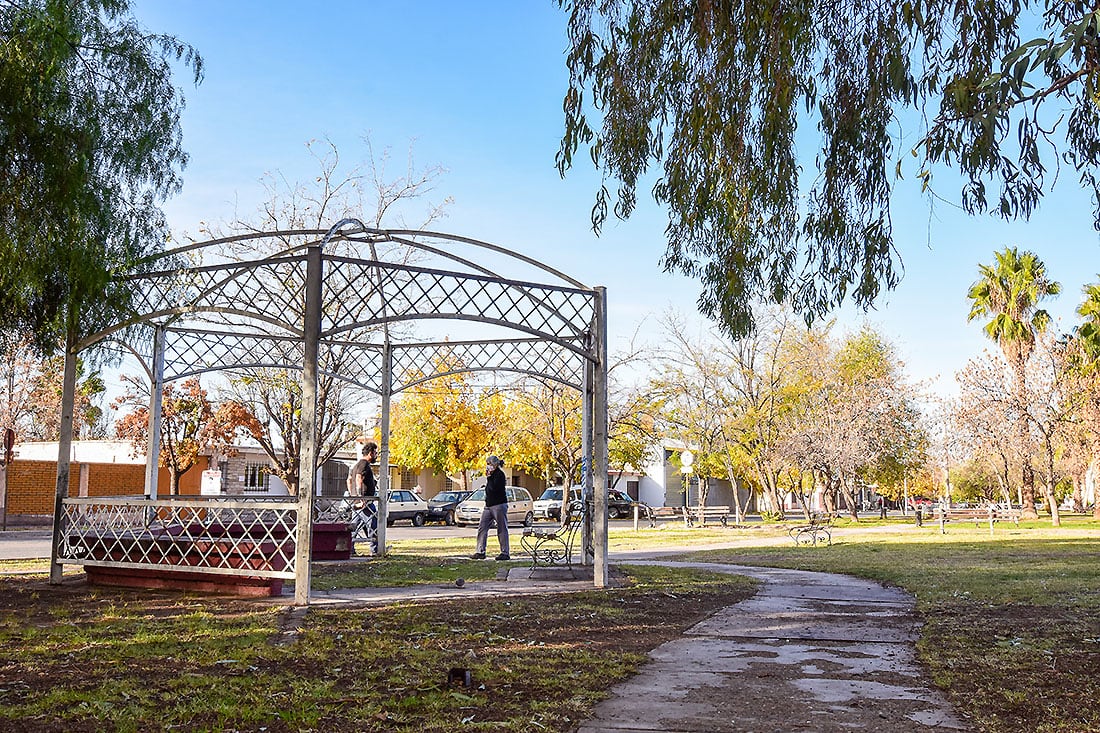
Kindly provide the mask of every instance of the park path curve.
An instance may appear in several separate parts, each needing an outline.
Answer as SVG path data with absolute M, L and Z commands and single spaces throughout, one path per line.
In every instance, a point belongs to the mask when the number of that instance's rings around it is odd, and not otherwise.
M 971 730 L 953 710 L 943 693 L 931 685 L 914 655 L 919 624 L 912 595 L 874 582 L 837 574 L 712 563 L 674 562 L 618 558 L 631 563 L 688 567 L 750 576 L 761 581 L 760 591 L 750 599 L 723 609 L 687 630 L 683 636 L 657 647 L 635 676 L 615 686 L 576 733 L 713 733 L 739 731 L 758 733 L 866 731 L 897 733 Z

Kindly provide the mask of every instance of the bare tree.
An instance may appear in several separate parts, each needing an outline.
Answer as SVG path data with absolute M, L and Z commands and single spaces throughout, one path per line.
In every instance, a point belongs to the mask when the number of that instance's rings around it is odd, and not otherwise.
M 342 218 L 355 217 L 376 228 L 389 221 L 404 229 L 411 203 L 427 196 L 443 171 L 437 166 L 416 170 L 410 151 L 405 173 L 386 179 L 390 153 L 388 149 L 377 155 L 367 139 L 368 160 L 343 169 L 337 146 L 328 141 L 311 141 L 307 146 L 319 169 L 312 183 L 290 182 L 279 173 L 269 173 L 264 180 L 268 198 L 254 217 L 237 219 L 225 234 L 326 229 Z M 243 410 L 242 420 L 274 464 L 276 473 L 294 493 L 300 481 L 299 450 L 301 443 L 301 389 L 298 375 L 284 370 L 259 367 L 235 370 L 223 395 Z M 317 403 L 318 463 L 326 462 L 361 433 L 363 395 L 340 377 L 345 371 L 361 366 L 352 362 L 362 351 L 349 345 L 376 341 L 374 327 L 364 327 L 346 332 L 343 341 L 350 346 L 335 345 L 325 350 L 318 371 Z M 263 240 L 267 249 L 257 252 L 255 241 L 225 244 L 220 255 L 230 260 L 259 259 L 305 243 L 305 235 L 285 234 Z M 376 241 L 365 244 L 348 241 L 332 241 L 333 251 L 374 260 L 384 256 L 409 263 L 414 250 L 393 246 L 380 255 Z M 326 309 L 340 308 L 351 323 L 360 320 L 369 308 L 365 298 L 360 302 L 353 297 L 321 305 Z M 262 271 L 268 292 L 275 293 L 294 287 L 296 275 L 273 268 Z M 442 215 L 447 199 L 441 204 L 429 205 L 421 221 L 421 228 Z M 293 309 L 305 307 L 286 297 L 291 309 L 286 318 L 301 321 L 304 314 Z

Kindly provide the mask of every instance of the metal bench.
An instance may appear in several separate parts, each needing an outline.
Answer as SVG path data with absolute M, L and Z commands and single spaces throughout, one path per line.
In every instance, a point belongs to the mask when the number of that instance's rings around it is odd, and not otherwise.
M 794 525 L 788 529 L 788 536 L 798 545 L 811 545 L 815 546 L 820 543 L 831 546 L 831 536 L 830 527 L 832 523 L 832 516 L 813 514 L 807 524 Z
M 579 529 L 582 525 L 585 509 L 583 500 L 574 500 L 570 502 L 561 524 L 551 528 L 544 528 L 532 526 L 524 529 L 521 539 L 521 545 L 532 557 L 531 574 L 541 568 L 564 566 L 573 572 L 572 563 L 573 544 Z

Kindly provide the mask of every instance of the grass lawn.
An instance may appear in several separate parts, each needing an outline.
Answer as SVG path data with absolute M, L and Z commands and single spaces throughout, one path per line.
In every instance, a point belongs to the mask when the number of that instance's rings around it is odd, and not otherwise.
M 452 600 L 373 607 L 311 607 L 307 613 L 280 603 L 86 587 L 78 576 L 52 587 L 40 576 L 15 575 L 0 579 L 0 731 L 290 730 L 568 731 L 615 682 L 632 673 L 648 651 L 713 611 L 750 595 L 752 584 L 742 579 L 646 566 L 620 566 L 619 587 L 552 596 Z M 1100 731 L 1100 524 L 1075 517 L 1056 530 L 1041 522 L 998 526 L 992 539 L 987 529 L 952 523 L 944 536 L 936 526 L 883 521 L 860 522 L 858 534 L 840 520 L 832 546 L 794 547 L 781 525 L 712 529 L 610 530 L 611 550 L 699 548 L 680 558 L 850 573 L 900 586 L 915 594 L 924 623 L 918 651 L 933 678 L 982 731 Z M 315 565 L 312 585 L 321 588 L 404 585 L 493 577 L 500 564 L 466 560 L 474 540 L 469 539 L 394 542 L 395 553 L 384 561 Z M 473 688 L 448 685 L 451 668 L 470 669 Z

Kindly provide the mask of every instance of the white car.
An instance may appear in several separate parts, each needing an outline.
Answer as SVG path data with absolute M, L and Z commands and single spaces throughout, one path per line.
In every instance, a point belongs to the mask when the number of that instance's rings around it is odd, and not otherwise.
M 395 490 L 390 492 L 387 508 L 387 526 L 392 526 L 397 520 L 410 520 L 413 526 L 423 526 L 428 515 L 428 503 L 410 490 Z
M 533 504 L 533 514 L 535 519 L 556 520 L 560 521 L 562 501 L 564 486 L 553 486 L 547 488 Z M 581 487 L 574 487 L 571 491 L 571 500 L 581 499 Z
M 509 485 L 506 490 L 508 509 L 508 523 L 526 526 L 531 526 L 534 520 L 533 503 L 530 493 L 524 488 Z M 455 511 L 457 524 L 478 524 L 484 507 L 485 489 L 477 489 L 468 498 L 459 504 Z

